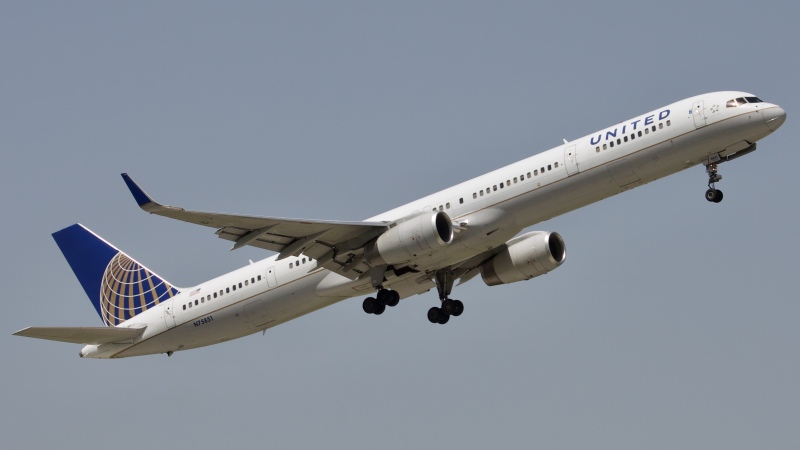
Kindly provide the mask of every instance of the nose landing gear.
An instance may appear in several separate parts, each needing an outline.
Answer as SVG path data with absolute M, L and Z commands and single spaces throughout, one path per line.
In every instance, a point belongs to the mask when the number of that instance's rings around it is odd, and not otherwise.
M 718 167 L 717 163 L 706 163 L 706 171 L 709 177 L 708 185 L 708 189 L 705 193 L 705 197 L 707 201 L 717 203 L 721 202 L 723 198 L 723 192 L 715 188 L 715 183 L 721 181 L 722 176 L 718 174 Z

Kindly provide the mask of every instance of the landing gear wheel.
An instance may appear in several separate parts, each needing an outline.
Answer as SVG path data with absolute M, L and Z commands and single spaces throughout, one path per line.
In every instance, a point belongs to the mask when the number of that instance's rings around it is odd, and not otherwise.
M 706 200 L 710 202 L 718 203 L 722 201 L 723 197 L 723 195 L 722 191 L 716 189 L 710 188 L 706 191 L 705 196 Z
M 449 316 L 450 315 L 454 314 L 455 310 L 455 301 L 450 299 L 447 299 L 442 302 L 442 306 L 441 308 L 444 313 Z
M 459 300 L 454 300 L 454 307 L 453 311 L 451 315 L 456 317 L 460 316 L 463 312 L 464 308 L 464 304 Z
M 438 322 L 440 324 L 445 324 L 449 321 L 450 317 L 450 316 L 446 314 L 442 314 Z
M 399 303 L 400 299 L 400 295 L 396 291 L 389 289 L 380 289 L 377 294 L 377 300 L 382 303 L 388 306 L 393 307 Z
M 390 289 L 390 294 L 389 299 L 387 302 L 387 306 L 393 307 L 398 305 L 400 300 L 400 295 L 397 291 L 391 290 Z
M 377 300 L 375 298 L 371 297 L 367 297 L 362 303 L 362 307 L 365 313 L 369 314 L 373 314 L 377 310 L 378 304 Z
M 428 320 L 432 323 L 440 323 L 441 318 L 442 316 L 446 316 L 441 309 L 442 308 L 437 307 L 434 307 L 430 308 L 427 314 Z
M 373 314 L 377 315 L 381 315 L 385 310 L 386 309 L 386 305 L 382 303 L 379 303 L 376 308 Z

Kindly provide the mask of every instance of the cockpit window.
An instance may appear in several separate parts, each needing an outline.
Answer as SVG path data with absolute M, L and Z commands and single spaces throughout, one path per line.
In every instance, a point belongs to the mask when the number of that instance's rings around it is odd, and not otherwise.
M 740 98 L 733 99 L 728 101 L 726 105 L 726 107 L 730 108 L 731 107 L 737 107 L 743 104 L 747 103 L 747 102 L 744 97 L 740 97 Z
M 730 100 L 726 103 L 726 107 L 730 108 L 733 107 L 737 107 L 744 104 L 749 103 L 762 103 L 763 101 L 757 97 L 742 97 Z

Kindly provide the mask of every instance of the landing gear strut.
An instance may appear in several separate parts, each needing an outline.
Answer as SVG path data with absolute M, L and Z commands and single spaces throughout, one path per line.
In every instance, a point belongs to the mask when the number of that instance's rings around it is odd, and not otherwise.
M 427 314 L 428 320 L 432 323 L 444 324 L 448 322 L 451 316 L 459 316 L 463 313 L 464 307 L 463 303 L 459 300 L 448 299 L 455 280 L 454 272 L 450 269 L 443 269 L 435 272 L 435 280 L 439 296 L 441 303 L 441 307 L 434 307 L 430 308 Z
M 705 193 L 705 198 L 710 202 L 718 203 L 722 201 L 723 197 L 723 192 L 715 188 L 715 183 L 720 181 L 722 178 L 722 176 L 718 174 L 718 167 L 717 163 L 707 163 L 706 166 L 706 171 L 709 177 L 708 185 L 708 189 Z

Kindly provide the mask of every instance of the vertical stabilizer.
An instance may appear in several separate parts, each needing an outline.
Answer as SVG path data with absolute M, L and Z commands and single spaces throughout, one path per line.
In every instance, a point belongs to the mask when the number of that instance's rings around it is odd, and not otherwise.
M 76 224 L 52 234 L 55 240 L 104 323 L 108 326 L 114 326 L 178 294 L 179 290 L 163 279 L 82 225 Z

